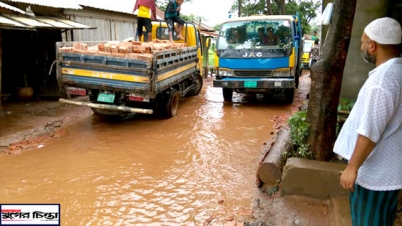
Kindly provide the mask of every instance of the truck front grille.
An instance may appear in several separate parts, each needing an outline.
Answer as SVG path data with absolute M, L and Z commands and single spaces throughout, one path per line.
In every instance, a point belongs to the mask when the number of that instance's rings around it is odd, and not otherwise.
M 242 77 L 270 77 L 272 72 L 273 71 L 265 70 L 258 71 L 252 70 L 254 71 L 242 70 L 234 70 L 234 72 L 235 76 Z

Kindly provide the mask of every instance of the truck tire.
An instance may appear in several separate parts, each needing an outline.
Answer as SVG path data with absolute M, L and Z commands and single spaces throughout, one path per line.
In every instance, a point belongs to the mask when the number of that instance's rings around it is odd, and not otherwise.
M 233 89 L 223 88 L 222 90 L 224 101 L 232 102 L 230 101 L 232 101 L 233 93 Z
M 195 80 L 193 80 L 193 82 L 195 85 L 196 86 L 185 95 L 187 97 L 193 96 L 197 96 L 201 91 L 203 86 L 203 79 L 200 74 L 196 74 L 198 75 L 195 75 Z
M 294 97 L 294 88 L 290 89 L 286 89 L 284 92 L 285 96 L 285 103 L 289 104 L 293 103 Z
M 180 96 L 176 89 L 172 88 L 170 90 L 166 92 L 165 97 L 165 101 L 162 105 L 162 113 L 164 117 L 169 118 L 176 116 L 177 114 L 179 104 L 179 100 Z

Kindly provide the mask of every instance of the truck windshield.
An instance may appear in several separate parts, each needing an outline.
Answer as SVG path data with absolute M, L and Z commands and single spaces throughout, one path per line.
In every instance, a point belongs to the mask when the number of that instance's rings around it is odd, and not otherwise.
M 291 21 L 284 19 L 276 20 L 267 20 L 245 21 L 240 21 L 228 22 L 222 25 L 222 29 L 220 31 L 217 43 L 217 50 L 232 49 L 275 49 L 292 46 L 293 34 L 292 36 Z

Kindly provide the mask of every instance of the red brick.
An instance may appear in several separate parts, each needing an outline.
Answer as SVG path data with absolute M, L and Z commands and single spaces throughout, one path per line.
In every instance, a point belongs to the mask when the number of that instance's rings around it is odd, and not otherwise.
M 142 45 L 142 42 L 138 41 L 132 41 L 132 43 L 131 41 L 132 45 Z
M 125 54 L 126 59 L 127 58 L 134 59 L 139 59 L 139 54 L 133 53 L 129 53 Z
M 74 42 L 73 45 L 73 49 L 76 50 L 80 50 L 81 49 L 80 44 L 79 42 Z
M 141 54 L 137 57 L 140 57 L 137 59 L 148 61 L 152 61 L 153 57 L 153 55 L 151 54 Z
M 87 54 L 92 55 L 98 55 L 98 51 L 94 50 L 88 50 L 84 52 Z
M 118 46 L 111 46 L 111 53 L 119 53 L 119 49 Z
M 118 47 L 118 52 L 121 53 L 125 54 L 128 53 L 127 48 L 126 46 L 122 46 Z
M 59 47 L 59 52 L 72 52 L 73 50 L 73 48 L 71 47 L 61 47 L 60 49 Z
M 108 53 L 111 53 L 111 45 L 109 44 L 105 44 L 104 47 L 104 51 Z
M 97 47 L 98 47 L 98 51 L 105 51 L 105 45 L 103 44 L 98 44 Z
M 87 44 L 81 43 L 80 44 L 80 49 L 83 50 L 87 50 L 88 48 Z
M 120 57 L 124 58 L 125 54 L 119 53 L 111 53 L 111 56 L 116 57 Z

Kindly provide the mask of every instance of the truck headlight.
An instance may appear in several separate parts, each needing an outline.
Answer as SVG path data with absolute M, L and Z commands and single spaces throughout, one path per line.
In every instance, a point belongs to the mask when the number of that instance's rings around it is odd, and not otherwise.
M 291 74 L 289 70 L 287 71 L 276 71 L 273 73 L 273 77 L 291 77 Z
M 220 76 L 224 77 L 233 76 L 233 73 L 231 71 L 223 70 L 219 70 L 219 76 Z

